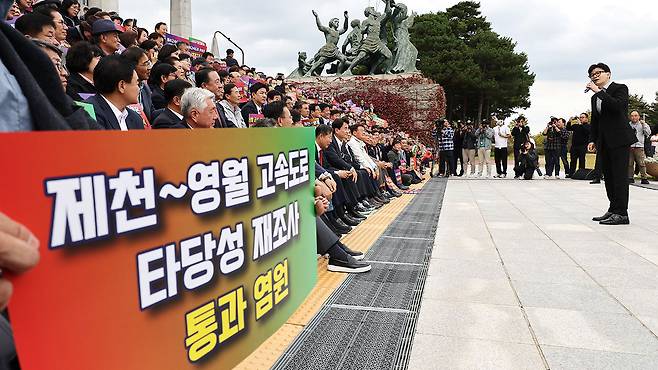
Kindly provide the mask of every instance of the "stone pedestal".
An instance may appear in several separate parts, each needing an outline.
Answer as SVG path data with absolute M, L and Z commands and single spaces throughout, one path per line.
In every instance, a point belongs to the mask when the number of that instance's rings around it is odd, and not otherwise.
M 418 73 L 412 74 L 365 76 L 295 78 L 287 80 L 312 96 L 316 96 L 323 100 L 336 98 L 340 102 L 350 100 L 359 105 L 363 104 L 366 109 L 371 103 L 380 117 L 387 120 L 393 129 L 404 130 L 413 136 L 417 136 L 427 143 L 431 143 L 431 131 L 435 120 L 445 116 L 446 108 L 444 90 L 440 85 Z

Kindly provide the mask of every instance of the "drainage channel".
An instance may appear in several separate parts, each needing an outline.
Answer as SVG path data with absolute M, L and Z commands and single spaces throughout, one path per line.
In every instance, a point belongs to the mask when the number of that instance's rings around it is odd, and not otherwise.
M 366 260 L 373 262 L 370 273 L 350 275 L 330 297 L 321 309 L 274 365 L 272 369 L 403 369 L 407 368 L 421 301 L 447 181 L 434 178 L 428 183 L 375 243 L 366 255 Z

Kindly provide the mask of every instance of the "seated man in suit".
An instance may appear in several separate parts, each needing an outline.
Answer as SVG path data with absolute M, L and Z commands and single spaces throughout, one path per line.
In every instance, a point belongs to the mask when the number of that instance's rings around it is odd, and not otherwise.
M 213 97 L 218 113 L 218 119 L 214 126 L 216 128 L 235 128 L 235 125 L 227 119 L 223 109 L 219 104 L 223 98 L 224 86 L 218 72 L 210 68 L 201 68 L 195 75 L 196 86 L 207 90 L 213 93 L 214 99 Z
M 371 214 L 374 210 L 374 208 L 369 207 L 361 202 L 365 197 L 365 193 L 362 192 L 363 189 L 359 186 L 359 176 L 357 170 L 352 163 L 348 162 L 345 158 L 343 148 L 345 145 L 343 141 L 342 136 L 345 130 L 349 132 L 346 119 L 339 119 L 334 122 L 332 127 L 333 133 L 331 142 L 327 149 L 323 151 L 326 166 L 324 167 L 337 171 L 341 171 L 341 179 L 350 200 L 350 211 L 356 211 L 360 213 Z M 340 138 L 335 135 L 342 135 Z
M 217 108 L 213 101 L 214 94 L 207 90 L 199 88 L 189 88 L 184 93 L 181 100 L 181 111 L 184 117 L 183 122 L 189 129 L 213 128 L 218 117 Z
M 293 123 L 292 116 L 286 105 L 282 101 L 279 101 L 268 104 L 263 111 L 266 118 L 272 119 L 276 121 L 276 127 L 280 127 L 284 128 L 288 127 L 292 127 Z
M 181 100 L 184 93 L 187 89 L 192 88 L 192 85 L 187 81 L 176 79 L 166 83 L 164 89 L 165 97 L 167 100 L 167 106 L 162 113 L 160 113 L 152 125 L 153 129 L 185 128 L 189 127 L 183 123 L 183 117 L 181 107 Z
M 121 54 L 126 57 L 136 64 L 136 71 L 139 79 L 140 89 L 140 93 L 138 97 L 140 106 L 145 115 L 147 120 L 151 123 L 155 122 L 154 111 L 155 111 L 152 100 L 152 92 L 147 82 L 150 76 L 152 65 L 147 53 L 142 49 L 138 47 L 130 47 Z
M 127 108 L 130 105 L 138 103 L 139 85 L 135 65 L 126 58 L 119 55 L 110 55 L 100 60 L 94 71 L 94 81 L 98 94 L 86 100 L 94 106 L 97 122 L 106 129 L 126 131 L 131 130 L 144 130 L 144 123 L 139 114 L 132 110 Z
M 267 101 L 267 96 L 268 86 L 262 83 L 258 82 L 250 86 L 251 100 L 247 103 L 241 108 L 241 112 L 245 123 L 249 124 L 253 123 L 250 120 L 250 116 L 254 115 L 255 116 L 263 114 L 263 108 Z

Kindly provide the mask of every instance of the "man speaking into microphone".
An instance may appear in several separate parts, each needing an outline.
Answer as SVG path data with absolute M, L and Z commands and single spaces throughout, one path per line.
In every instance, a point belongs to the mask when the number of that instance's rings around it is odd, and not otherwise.
M 611 70 L 605 63 L 598 63 L 589 67 L 588 72 L 591 81 L 588 83 L 586 92 L 594 92 L 592 99 L 592 113 L 590 143 L 587 149 L 591 152 L 597 151 L 600 157 L 607 195 L 611 205 L 605 215 L 592 219 L 603 225 L 626 225 L 631 224 L 628 215 L 629 191 L 629 184 L 627 176 L 630 151 L 629 146 L 638 141 L 636 136 L 628 123 L 629 90 L 626 85 L 611 82 Z

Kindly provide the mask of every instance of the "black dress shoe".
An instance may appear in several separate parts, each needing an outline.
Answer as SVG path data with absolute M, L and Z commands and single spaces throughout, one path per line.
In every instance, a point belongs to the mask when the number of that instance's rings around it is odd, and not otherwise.
M 367 219 L 367 216 L 355 210 L 348 210 L 346 213 L 352 218 L 357 220 L 360 221 Z
M 360 261 L 364 259 L 364 255 L 363 253 L 352 250 L 350 248 L 343 244 L 339 242 L 338 243 L 338 244 L 340 247 L 342 249 L 349 255 L 353 257 L 355 260 Z
M 642 179 L 641 182 L 641 184 L 646 185 L 650 185 L 650 184 L 649 180 L 645 179 Z
M 367 215 L 371 214 L 374 210 L 374 209 L 367 208 L 362 205 L 357 205 L 354 209 L 359 212 Z
M 383 193 L 379 193 L 381 194 L 377 194 L 374 196 L 373 197 L 374 200 L 382 204 L 387 204 L 385 203 L 387 200 L 389 200 L 384 197 Z
M 594 179 L 594 180 L 589 183 L 591 184 L 601 184 L 601 179 Z
M 328 271 L 334 272 L 351 273 L 362 273 L 367 272 L 371 270 L 371 265 L 358 261 L 352 257 L 348 255 L 348 260 L 341 260 L 333 258 L 329 258 L 329 262 L 327 267 Z
M 371 199 L 368 199 L 368 203 L 373 207 L 376 209 L 377 209 L 381 208 L 384 204 L 380 202 L 373 198 L 369 198 Z
M 601 221 L 600 222 L 601 225 L 629 225 L 630 221 L 628 216 L 624 216 L 613 214 L 608 219 Z
M 359 225 L 360 221 L 358 221 L 352 218 L 347 215 L 342 215 L 340 218 L 341 221 L 348 226 L 354 227 Z
M 603 216 L 599 217 L 595 217 L 591 220 L 597 222 L 598 222 L 606 220 L 612 216 L 613 214 L 609 212 L 606 212 Z

